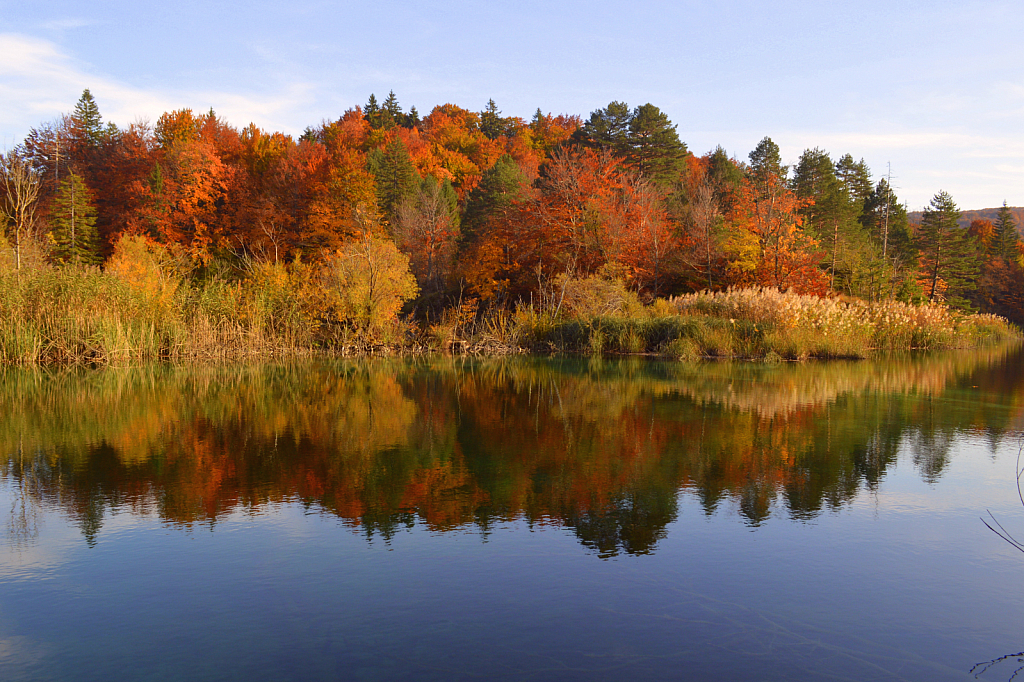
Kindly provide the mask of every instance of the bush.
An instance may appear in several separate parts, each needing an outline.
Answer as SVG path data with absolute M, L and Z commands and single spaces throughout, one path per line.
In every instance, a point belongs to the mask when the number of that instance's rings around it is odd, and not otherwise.
M 334 306 L 340 321 L 371 337 L 379 334 L 395 324 L 398 314 L 404 303 L 416 296 L 418 289 L 415 278 L 410 270 L 408 257 L 400 252 L 392 241 L 366 235 L 363 239 L 349 243 L 326 261 L 323 273 L 323 284 L 329 300 Z

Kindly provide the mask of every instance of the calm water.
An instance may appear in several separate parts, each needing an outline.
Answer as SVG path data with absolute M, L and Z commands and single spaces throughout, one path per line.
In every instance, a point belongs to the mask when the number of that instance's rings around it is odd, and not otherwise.
M 569 360 L 308 362 L 275 365 L 58 371 L 0 370 L 0 680 L 971 680 L 973 665 L 1024 650 L 1024 556 L 982 525 L 987 511 L 1024 541 L 1024 512 L 1014 479 L 1024 417 L 1024 375 L 1020 350 L 905 357 L 884 361 L 770 366 Z M 980 673 L 981 680 L 1007 680 L 1021 663 L 1010 657 Z

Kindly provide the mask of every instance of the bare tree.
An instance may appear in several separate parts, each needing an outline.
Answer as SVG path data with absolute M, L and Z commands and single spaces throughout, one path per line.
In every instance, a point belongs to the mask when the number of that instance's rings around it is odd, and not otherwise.
M 429 177 L 420 183 L 415 193 L 403 201 L 398 207 L 394 229 L 396 240 L 400 246 L 410 257 L 412 269 L 425 290 L 440 291 L 450 273 L 459 234 L 454 191 Z
M 716 229 L 721 214 L 712 180 L 706 170 L 701 169 L 687 209 L 687 225 L 689 232 L 690 249 L 686 256 L 689 265 L 702 275 L 702 279 L 706 278 L 708 289 L 714 289 L 713 274 L 720 251 Z
M 40 189 L 40 174 L 27 159 L 13 151 L 0 156 L 0 214 L 5 224 L 12 224 L 16 256 L 17 270 L 21 268 L 22 245 L 32 236 L 35 225 L 35 209 Z

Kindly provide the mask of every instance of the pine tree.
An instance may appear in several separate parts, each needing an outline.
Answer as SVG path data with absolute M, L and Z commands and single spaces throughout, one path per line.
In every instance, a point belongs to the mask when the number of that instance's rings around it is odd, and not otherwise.
M 60 262 L 78 264 L 97 264 L 101 261 L 96 227 L 96 211 L 92 202 L 92 193 L 78 174 L 72 173 L 62 182 L 54 199 L 52 211 L 52 228 L 51 236 L 53 241 L 52 256 Z
M 405 118 L 405 127 L 412 128 L 417 127 L 420 122 L 420 117 L 417 110 L 415 106 L 412 106 L 409 111 Z
M 372 92 L 363 110 L 364 119 L 368 121 L 373 126 L 374 122 L 377 118 L 381 109 L 376 99 L 375 95 Z
M 89 89 L 85 89 L 82 95 L 76 104 L 72 114 L 72 119 L 75 133 L 76 141 L 86 147 L 96 147 L 102 141 L 104 131 L 99 109 Z
M 906 209 L 899 201 L 886 179 L 882 177 L 865 202 L 859 221 L 873 242 L 879 259 L 874 265 L 874 284 L 871 297 L 908 299 L 915 292 L 917 285 L 910 273 L 916 272 L 918 253 L 911 231 Z
M 633 114 L 625 102 L 613 101 L 606 107 L 592 112 L 590 117 L 573 136 L 573 141 L 609 150 L 622 158 L 629 152 L 629 125 Z M 538 120 L 542 115 L 539 108 L 534 120 Z
M 402 109 L 393 90 L 391 90 L 382 105 L 382 109 L 388 113 L 393 119 L 396 119 L 402 115 Z
M 506 214 L 522 195 L 527 181 L 525 174 L 510 155 L 504 154 L 483 174 L 479 183 L 469 195 L 465 208 L 463 236 L 466 240 L 471 240 L 479 235 L 480 231 L 490 218 Z
M 507 129 L 507 120 L 501 117 L 501 113 L 493 99 L 489 99 L 486 109 L 480 113 L 480 130 L 488 138 L 493 140 L 506 133 Z
M 864 160 L 854 161 L 852 155 L 846 153 L 835 165 L 835 175 L 842 184 L 845 191 L 851 200 L 862 206 L 873 191 L 873 187 L 870 170 Z
M 630 110 L 625 102 L 613 101 L 607 107 L 594 111 L 587 122 L 573 134 L 571 140 L 578 144 L 609 150 L 642 175 L 658 183 L 666 183 L 677 180 L 687 153 L 685 145 L 679 140 L 676 127 L 659 108 L 649 103 Z
M 826 152 L 816 148 L 804 151 L 795 168 L 792 186 L 797 196 L 807 202 L 799 210 L 805 226 L 819 241 L 826 252 L 826 268 L 830 275 L 830 288 L 853 294 L 864 294 L 863 287 L 870 284 L 870 261 L 874 259 L 873 248 L 858 219 L 864 201 L 851 195 L 842 177 L 838 176 L 839 166 L 834 165 Z M 850 159 L 848 154 L 843 162 Z
M 959 226 L 960 212 L 952 198 L 946 191 L 940 191 L 933 198 L 924 213 L 918 233 L 918 245 L 922 258 L 922 268 L 926 285 L 926 293 L 929 299 L 943 298 L 952 306 L 967 307 L 964 295 L 975 288 L 980 268 L 980 259 L 974 244 L 969 238 L 967 231 Z
M 783 165 L 781 161 L 781 152 L 779 147 L 771 138 L 766 135 L 749 155 L 750 166 L 748 176 L 758 185 L 763 185 L 770 181 L 785 180 L 788 174 L 788 167 Z
M 815 148 L 804 151 L 795 167 L 791 186 L 796 195 L 802 199 L 809 199 L 814 202 L 804 206 L 799 210 L 806 224 L 820 236 L 823 232 L 823 227 L 828 218 L 823 213 L 826 196 L 836 193 L 839 188 L 834 165 L 827 152 Z
M 709 155 L 708 166 L 708 176 L 714 190 L 715 199 L 723 215 L 728 216 L 733 214 L 743 182 L 743 172 L 739 164 L 731 158 L 723 147 L 719 146 Z
M 1019 256 L 1018 245 L 1020 237 L 1015 220 L 1005 200 L 996 218 L 994 248 L 995 252 L 1008 262 L 1017 260 Z
M 367 157 L 368 170 L 375 176 L 378 202 L 381 212 L 390 223 L 394 222 L 399 207 L 404 199 L 416 191 L 420 179 L 404 142 L 395 140 L 382 150 L 376 148 Z
M 395 93 L 391 90 L 376 115 L 370 118 L 370 123 L 373 128 L 390 129 L 398 125 L 405 119 Z
M 676 131 L 676 127 L 659 108 L 649 103 L 636 108 L 633 112 L 628 127 L 628 150 L 626 156 L 628 163 L 642 175 L 658 183 L 665 183 L 677 180 L 688 150 L 680 140 Z

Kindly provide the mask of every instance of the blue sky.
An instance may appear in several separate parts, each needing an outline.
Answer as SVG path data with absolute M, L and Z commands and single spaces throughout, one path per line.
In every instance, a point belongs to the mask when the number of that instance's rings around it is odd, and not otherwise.
M 634 106 L 650 101 L 666 112 L 691 150 L 700 154 L 720 145 L 742 160 L 766 134 L 778 143 L 788 164 L 810 146 L 865 159 L 877 179 L 891 162 L 894 186 L 912 210 L 922 208 L 939 189 L 947 190 L 963 209 L 1024 204 L 1024 14 L 1014 2 L 911 2 L 864 0 L 856 3 L 790 2 L 575 2 L 397 2 L 349 3 L 320 0 L 148 3 L 98 0 L 33 2 L 0 0 L 0 148 L 18 144 L 31 127 L 70 111 L 84 88 L 90 88 L 105 119 L 123 125 L 177 108 L 213 109 L 239 128 L 249 123 L 294 134 L 393 89 L 405 109 L 414 104 L 422 114 L 446 101 L 479 111 L 493 97 L 504 114 L 529 118 L 538 107 L 547 112 L 586 115 L 616 99 Z

